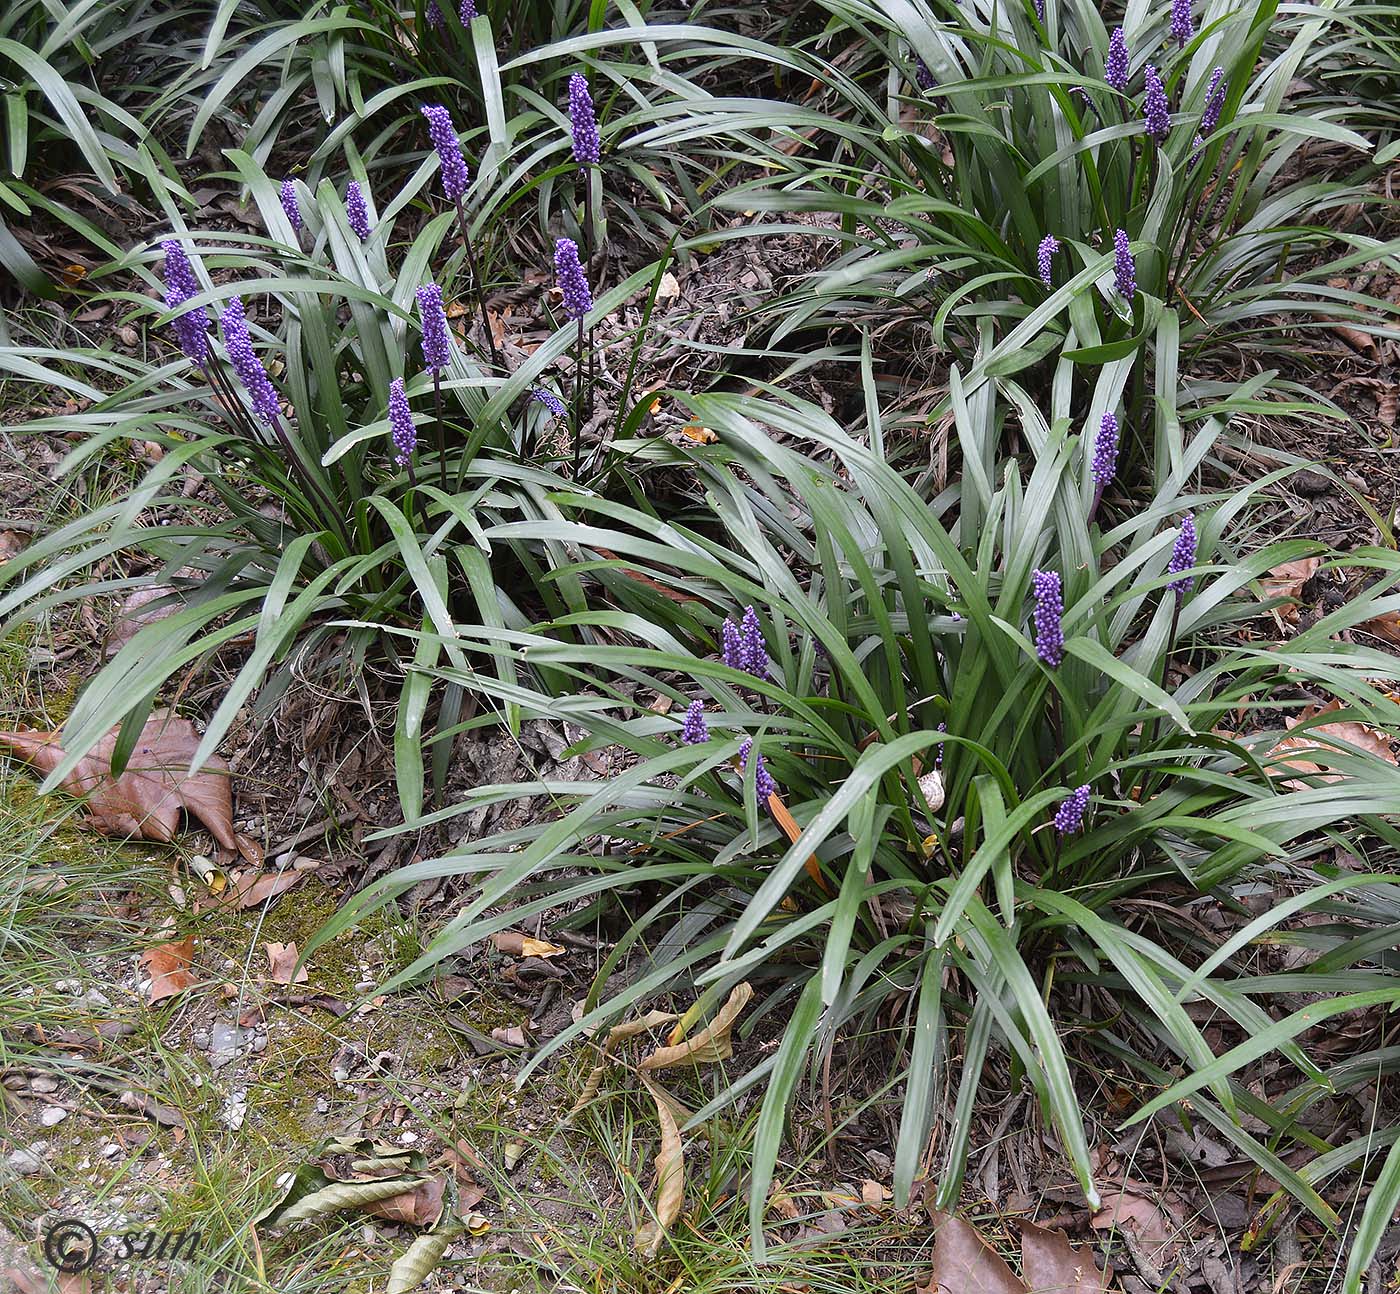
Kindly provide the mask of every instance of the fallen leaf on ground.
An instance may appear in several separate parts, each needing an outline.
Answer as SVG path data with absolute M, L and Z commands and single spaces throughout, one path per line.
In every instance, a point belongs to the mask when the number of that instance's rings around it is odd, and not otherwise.
M 490 1035 L 492 1039 L 511 1047 L 523 1048 L 529 1043 L 524 1027 L 518 1025 L 506 1027 L 493 1028 Z
M 879 1208 L 893 1196 L 891 1190 L 872 1179 L 867 1179 L 862 1183 L 861 1192 L 862 1203 L 871 1208 Z
M 672 1068 L 676 1065 L 710 1063 L 731 1058 L 733 1054 L 731 1032 L 734 1021 L 752 998 L 753 990 L 745 981 L 736 987 L 709 1025 L 689 1039 L 658 1049 L 643 1059 L 639 1068 L 643 1071 Z
M 0 530 L 0 565 L 6 562 L 23 550 L 26 545 L 26 537 L 15 530 Z
M 142 629 L 167 617 L 180 609 L 181 605 L 171 585 L 155 585 L 148 588 L 136 590 L 124 601 L 110 627 L 104 645 L 104 655 L 111 658 Z
M 1293 598 L 1300 596 L 1303 587 L 1322 564 L 1322 557 L 1311 557 L 1285 563 L 1270 570 L 1260 581 L 1266 598 L 1284 597 Z
M 1331 782 L 1345 780 L 1345 774 L 1324 770 L 1322 766 L 1312 760 L 1300 757 L 1301 751 L 1331 751 L 1337 748 L 1318 742 L 1317 737 L 1330 738 L 1345 743 L 1393 764 L 1397 762 L 1391 751 L 1389 738 L 1383 733 L 1357 721 L 1348 720 L 1330 723 L 1314 724 L 1299 736 L 1284 738 L 1271 749 L 1268 757 L 1300 773 L 1320 775 L 1320 781 Z M 1292 728 L 1325 714 L 1338 712 L 1344 707 L 1335 700 L 1322 708 L 1308 707 L 1297 717 L 1287 719 L 1287 727 Z M 1304 790 L 1309 788 L 1309 783 L 1301 777 L 1284 780 L 1284 785 L 1292 789 Z
M 190 721 L 161 712 L 147 719 L 124 773 L 113 779 L 110 764 L 120 727 L 114 727 L 62 780 L 63 789 L 76 796 L 86 796 L 92 826 L 106 834 L 142 837 L 163 842 L 173 841 L 181 810 L 202 822 L 222 848 L 260 865 L 262 852 L 254 842 L 234 832 L 230 768 L 218 755 L 192 776 L 187 770 L 201 740 Z M 25 731 L 0 733 L 0 743 L 8 746 L 40 770 L 48 774 L 62 761 L 61 732 Z
M 660 1130 L 660 1141 L 655 1159 L 656 1175 L 656 1195 L 655 1216 L 638 1228 L 635 1244 L 638 1250 L 649 1256 L 656 1255 L 665 1236 L 680 1215 L 684 1193 L 683 1149 L 677 1120 L 653 1081 L 644 1074 L 643 1082 L 656 1101 Z
M 1121 1189 L 1104 1191 L 1102 1206 L 1091 1218 L 1091 1225 L 1097 1230 L 1120 1230 L 1131 1231 L 1148 1259 L 1159 1267 L 1168 1266 L 1181 1250 L 1184 1237 L 1181 1219 L 1170 1204 L 1161 1205 L 1144 1193 L 1147 1188 L 1135 1189 L 1136 1184 L 1127 1181 Z
M 492 934 L 492 941 L 497 950 L 510 956 L 550 958 L 565 954 L 567 950 L 565 947 L 511 930 L 506 930 Z
M 225 891 L 225 901 L 236 900 L 239 906 L 245 909 L 255 907 L 283 893 L 299 883 L 305 873 L 288 868 L 284 871 L 263 873 L 252 871 L 243 873 L 232 888 Z
M 193 987 L 197 981 L 191 970 L 194 944 L 194 936 L 190 936 L 178 943 L 167 943 L 147 950 L 141 954 L 140 961 L 152 978 L 147 1002 L 153 1004 Z
M 361 1211 L 391 1221 L 419 1227 L 429 1227 L 435 1224 L 442 1215 L 446 1178 L 439 1175 L 429 1178 L 405 1192 L 381 1199 L 368 1202 L 360 1206 Z
M 270 967 L 270 977 L 275 983 L 286 985 L 309 982 L 309 973 L 305 966 L 297 967 L 299 953 L 297 945 L 294 941 L 289 943 L 267 942 L 265 947 Z
M 1101 1294 L 1111 1286 L 1114 1277 L 1111 1267 L 1101 1274 L 1088 1247 L 1074 1248 L 1063 1231 L 1044 1229 L 1030 1222 L 1021 1221 L 1022 1278 L 1029 1294 Z
M 971 1224 L 954 1216 L 935 1211 L 930 1215 L 936 1232 L 932 1260 L 933 1269 L 927 1284 L 918 1288 L 921 1294 L 1026 1294 L 1025 1287 L 991 1246 Z
M 1356 626 L 1357 630 L 1371 634 L 1393 645 L 1400 646 L 1400 612 L 1393 612 L 1363 622 Z

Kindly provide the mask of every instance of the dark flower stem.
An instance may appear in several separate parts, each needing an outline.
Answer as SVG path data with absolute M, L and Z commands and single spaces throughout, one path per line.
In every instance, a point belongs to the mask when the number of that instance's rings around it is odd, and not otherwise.
M 576 482 L 580 471 L 581 445 L 583 426 L 583 408 L 585 329 L 584 317 L 580 316 L 577 321 L 577 338 L 574 386 L 572 397 L 573 445 L 573 474 Z
M 1096 482 L 1095 489 L 1091 505 L 1086 518 L 1086 524 L 1092 524 L 1102 501 L 1105 487 L 1104 483 L 1100 482 Z
M 456 203 L 459 226 L 484 334 L 494 362 L 498 368 L 504 368 L 503 361 L 491 328 L 487 311 L 479 266 L 470 237 L 468 222 L 462 199 L 458 196 Z
M 417 497 L 418 487 L 415 465 L 411 454 L 406 465 L 408 485 L 405 501 L 405 515 L 411 527 L 416 531 L 421 527 L 426 532 L 426 509 Z M 415 509 L 420 514 L 415 522 Z
M 300 477 L 307 489 L 317 496 L 319 506 L 325 509 L 327 516 L 335 519 L 343 531 L 343 516 L 339 508 L 330 498 L 314 475 L 304 466 L 296 452 L 289 435 L 282 423 L 280 417 L 272 416 L 271 425 L 292 469 Z
M 443 419 L 440 380 L 440 371 L 434 368 L 433 375 L 435 406 L 435 430 L 439 461 L 440 485 L 444 494 L 449 493 L 446 462 L 446 437 Z

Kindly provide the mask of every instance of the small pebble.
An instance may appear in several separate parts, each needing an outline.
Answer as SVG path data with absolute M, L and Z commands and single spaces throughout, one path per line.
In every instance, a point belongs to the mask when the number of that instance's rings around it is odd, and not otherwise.
M 53 1127 L 68 1117 L 69 1111 L 61 1107 L 55 1106 L 44 1107 L 40 1117 L 40 1123 L 45 1127 Z
M 106 1158 L 111 1159 L 121 1155 L 121 1147 L 114 1143 L 107 1143 L 101 1147 L 101 1154 Z
M 7 1162 L 11 1169 L 21 1176 L 31 1176 L 41 1171 L 44 1162 L 33 1150 L 19 1149 L 12 1152 L 8 1157 Z

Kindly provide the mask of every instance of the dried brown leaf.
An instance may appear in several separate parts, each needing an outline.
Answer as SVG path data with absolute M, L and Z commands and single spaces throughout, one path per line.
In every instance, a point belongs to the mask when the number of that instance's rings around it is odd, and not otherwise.
M 1284 597 L 1295 598 L 1301 595 L 1302 588 L 1322 564 L 1322 557 L 1312 557 L 1284 563 L 1271 569 L 1260 581 L 1266 598 Z
M 1169 1201 L 1156 1202 L 1146 1194 L 1147 1188 L 1127 1180 L 1119 1190 L 1110 1189 L 1103 1194 L 1101 1209 L 1090 1218 L 1094 1229 L 1131 1231 L 1146 1257 L 1159 1267 L 1169 1264 L 1181 1252 L 1184 1236 L 1181 1217 Z
M 690 1038 L 673 1045 L 660 1048 L 643 1059 L 639 1067 L 642 1072 L 673 1068 L 678 1065 L 711 1063 L 730 1058 L 733 1054 L 731 1034 L 733 1023 L 752 998 L 753 992 L 751 985 L 744 981 L 735 988 L 709 1025 Z
M 656 1256 L 664 1237 L 680 1215 L 684 1193 L 683 1149 L 678 1124 L 668 1101 L 664 1099 L 652 1079 L 644 1074 L 641 1079 L 656 1101 L 661 1137 L 655 1160 L 657 1184 L 655 1216 L 638 1228 L 635 1241 L 637 1249 L 648 1256 Z
M 306 983 L 310 979 L 306 966 L 297 967 L 299 952 L 296 942 L 283 943 L 271 941 L 264 944 L 270 967 L 269 975 L 273 982 L 284 985 Z
M 1400 612 L 1394 612 L 1367 620 L 1356 626 L 1357 630 L 1371 634 L 1395 646 L 1400 646 Z
M 168 943 L 148 949 L 141 954 L 140 961 L 152 978 L 147 1001 L 153 1004 L 191 988 L 198 982 L 191 969 L 193 957 L 194 937 L 189 936 L 179 943 Z
M 1101 1274 L 1089 1249 L 1073 1247 L 1063 1231 L 1044 1229 L 1027 1221 L 1021 1221 L 1022 1278 L 1029 1294 L 1102 1294 L 1111 1287 L 1113 1276 L 1111 1267 Z
M 180 601 L 172 596 L 174 589 L 168 585 L 154 585 L 148 588 L 136 590 L 124 601 L 110 627 L 104 645 L 104 654 L 110 659 L 141 629 L 171 615 L 180 609 Z
M 504 930 L 491 935 L 492 941 L 497 950 L 510 956 L 550 958 L 560 956 L 568 952 L 565 947 L 511 930 Z
M 432 1227 L 442 1215 L 447 1178 L 442 1175 L 434 1175 L 408 1191 L 382 1199 L 368 1202 L 360 1206 L 361 1211 L 391 1221 L 418 1227 Z
M 1025 1287 L 991 1246 L 971 1224 L 954 1216 L 935 1211 L 930 1216 L 936 1231 L 932 1260 L 933 1267 L 928 1284 L 920 1288 L 923 1294 L 1026 1294 Z
M 147 719 L 124 773 L 113 779 L 110 764 L 119 729 L 114 726 L 62 781 L 63 789 L 77 796 L 86 796 L 92 825 L 106 834 L 141 837 L 168 843 L 174 839 L 181 810 L 203 823 L 224 850 L 240 853 L 251 862 L 261 863 L 261 851 L 254 842 L 234 833 L 230 770 L 226 761 L 216 755 L 194 775 L 187 771 L 201 739 L 190 722 L 161 711 Z M 10 747 L 41 771 L 50 772 L 62 761 L 61 732 L 24 731 L 0 733 L 0 743 Z
M 1357 721 L 1349 720 L 1312 725 L 1300 736 L 1283 738 L 1269 752 L 1270 758 L 1300 773 L 1320 775 L 1322 782 L 1345 781 L 1345 774 L 1326 770 L 1315 761 L 1301 757 L 1301 752 L 1314 751 L 1328 752 L 1336 749 L 1315 739 L 1320 736 L 1340 741 L 1393 764 L 1398 761 L 1391 751 L 1389 738 L 1385 734 Z M 1322 707 L 1308 707 L 1297 717 L 1287 719 L 1287 727 L 1292 728 L 1325 714 L 1338 712 L 1343 708 L 1341 702 L 1335 700 Z M 1292 789 L 1308 789 L 1309 783 L 1300 777 L 1285 780 L 1284 784 Z
M 242 874 L 233 886 L 226 890 L 224 896 L 225 901 L 236 901 L 239 907 L 246 909 L 256 907 L 283 893 L 299 883 L 305 873 L 289 868 L 279 872 L 261 872 L 249 871 Z

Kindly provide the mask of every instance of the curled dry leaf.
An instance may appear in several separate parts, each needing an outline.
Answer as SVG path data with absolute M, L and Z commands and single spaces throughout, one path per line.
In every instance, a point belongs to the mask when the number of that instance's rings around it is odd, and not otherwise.
M 1260 583 L 1266 598 L 1295 598 L 1300 596 L 1303 587 L 1322 564 L 1322 557 L 1311 557 L 1285 563 L 1270 570 L 1267 575 L 1261 578 Z
M 490 1035 L 492 1039 L 511 1047 L 522 1048 L 528 1045 L 528 1038 L 523 1026 L 516 1025 L 507 1027 L 500 1027 L 492 1029 Z
M 244 872 L 230 889 L 225 890 L 224 901 L 236 901 L 239 907 L 246 909 L 256 907 L 283 893 L 300 882 L 305 873 L 289 869 L 283 871 L 262 873 L 253 871 Z
M 92 826 L 107 834 L 139 837 L 164 842 L 173 841 L 182 810 L 202 823 L 225 851 L 240 853 L 249 862 L 261 864 L 261 850 L 254 842 L 234 832 L 230 769 L 226 761 L 216 755 L 196 774 L 187 771 L 201 741 L 191 722 L 162 712 L 153 714 L 145 724 L 125 770 L 118 778 L 111 775 L 111 759 L 119 730 L 116 726 L 61 780 L 65 791 L 86 798 Z M 25 731 L 0 733 L 0 740 L 41 771 L 50 773 L 62 761 L 61 732 Z
M 1347 720 L 1338 722 L 1313 724 L 1303 733 L 1295 737 L 1284 738 L 1271 749 L 1269 756 L 1274 761 L 1302 774 L 1318 775 L 1323 783 L 1345 780 L 1345 774 L 1326 770 L 1314 760 L 1302 757 L 1302 752 L 1328 752 L 1337 749 L 1316 738 L 1330 739 L 1345 743 L 1393 764 L 1397 762 L 1386 734 L 1356 721 Z M 1322 715 L 1339 712 L 1344 707 L 1335 700 L 1323 707 L 1308 707 L 1298 717 L 1287 719 L 1288 728 L 1292 728 Z M 1291 789 L 1306 790 L 1311 784 L 1302 777 L 1285 779 L 1284 785 Z
M 1400 612 L 1393 612 L 1362 622 L 1356 627 L 1358 631 L 1370 634 L 1394 646 L 1400 647 Z
M 1091 1224 L 1095 1229 L 1131 1231 L 1146 1257 L 1158 1267 L 1168 1266 L 1181 1251 L 1185 1237 L 1181 1215 L 1169 1200 L 1158 1203 L 1148 1196 L 1146 1187 L 1130 1180 L 1123 1183 L 1120 1189 L 1104 1191 L 1102 1206 L 1092 1217 Z
M 440 1175 L 435 1175 L 399 1194 L 366 1202 L 360 1206 L 360 1211 L 391 1221 L 418 1227 L 432 1227 L 442 1216 L 447 1179 Z
M 597 1096 L 602 1078 L 611 1062 L 614 1048 L 627 1039 L 677 1019 L 676 1014 L 653 1010 L 645 1016 L 611 1028 L 602 1046 L 600 1058 L 589 1074 L 582 1091 L 569 1113 L 569 1119 L 574 1116 Z
M 192 971 L 194 940 L 192 935 L 178 943 L 167 943 L 147 950 L 141 954 L 140 962 L 152 978 L 147 1001 L 153 1004 L 191 988 L 198 982 Z
M 565 947 L 511 930 L 504 930 L 491 935 L 492 941 L 497 950 L 510 956 L 550 958 L 563 955 L 568 951 Z
M 656 1101 L 660 1130 L 660 1141 L 655 1160 L 657 1187 L 655 1216 L 639 1226 L 635 1241 L 637 1249 L 649 1257 L 654 1257 L 658 1252 L 663 1239 L 680 1215 L 684 1193 L 683 1149 L 678 1123 L 668 1101 L 664 1099 L 656 1085 L 649 1076 L 643 1074 L 643 1082 Z
M 635 1241 L 637 1249 L 651 1257 L 657 1253 L 664 1236 L 680 1214 L 684 1192 L 684 1169 L 680 1125 L 689 1118 L 689 1112 L 651 1076 L 656 1072 L 681 1066 L 718 1062 L 733 1055 L 731 1034 L 734 1021 L 754 995 L 751 985 L 744 981 L 735 988 L 709 1025 L 688 1039 L 659 1048 L 643 1059 L 638 1068 L 641 1079 L 656 1103 L 661 1139 L 656 1158 L 657 1199 L 654 1217 L 639 1228 Z
M 297 967 L 299 953 L 297 945 L 294 941 L 289 943 L 267 942 L 265 946 L 270 968 L 269 974 L 273 982 L 284 985 L 309 982 L 309 974 L 305 966 Z

